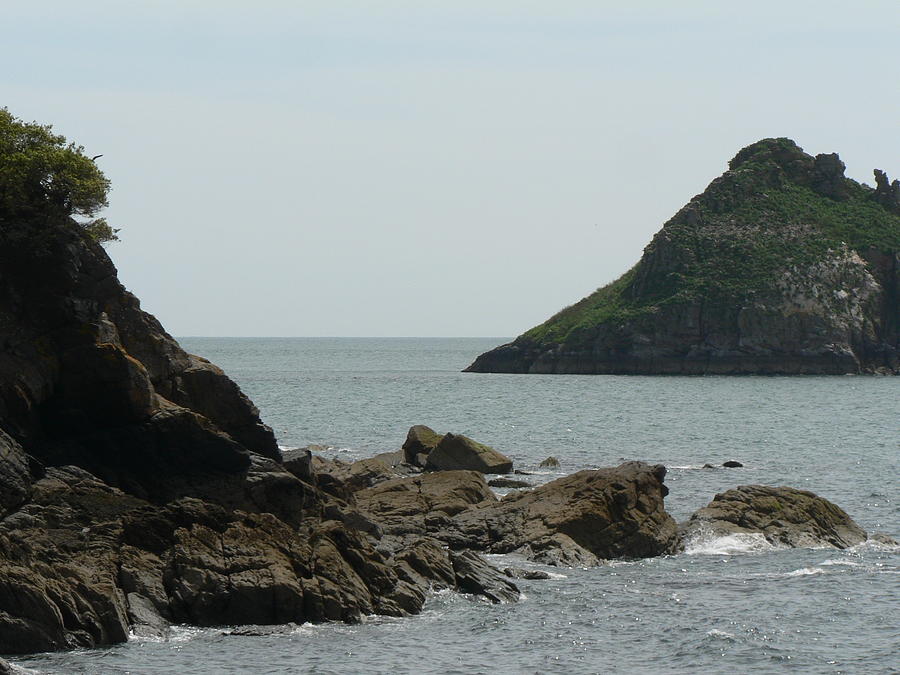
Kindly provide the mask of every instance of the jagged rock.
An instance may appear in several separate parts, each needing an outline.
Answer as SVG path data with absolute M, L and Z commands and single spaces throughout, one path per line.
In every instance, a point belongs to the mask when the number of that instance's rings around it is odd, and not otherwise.
M 896 179 L 891 183 L 886 173 L 875 168 L 874 172 L 876 183 L 875 198 L 881 205 L 895 213 L 900 214 L 900 180 Z
M 517 480 L 506 478 L 495 478 L 488 481 L 488 485 L 493 488 L 513 489 L 522 488 L 530 488 L 534 486 L 526 481 Z
M 556 468 L 560 466 L 560 462 L 556 457 L 550 456 L 540 462 L 539 466 L 543 468 Z
M 740 462 L 734 460 L 731 460 L 723 462 L 722 466 L 726 468 L 742 468 L 744 465 Z
M 532 558 L 549 563 L 578 561 L 578 565 L 595 563 L 597 558 L 648 557 L 663 554 L 673 549 L 677 538 L 677 525 L 664 509 L 663 498 L 669 492 L 663 484 L 666 467 L 649 465 L 639 462 L 628 462 L 615 468 L 581 471 L 527 491 L 512 493 L 496 504 L 488 503 L 460 512 L 445 529 L 445 540 L 454 548 L 470 548 L 495 553 L 520 551 Z M 560 552 L 556 556 L 546 551 Z
M 427 458 L 431 451 L 435 449 L 443 437 L 443 435 L 424 425 L 414 425 L 409 429 L 407 438 L 402 447 L 404 455 L 405 461 L 410 464 L 424 468 L 427 461 Z
M 829 501 L 810 492 L 788 487 L 773 487 L 758 485 L 748 485 L 717 494 L 710 504 L 694 513 L 683 528 L 682 542 L 698 537 L 712 537 L 736 534 L 762 534 L 770 544 L 795 547 L 813 547 L 828 546 L 844 548 L 866 541 L 866 533 L 841 509 Z
M 875 191 L 844 176 L 844 165 L 836 154 L 808 155 L 787 138 L 762 139 L 737 153 L 726 171 L 668 221 L 647 246 L 639 262 L 621 277 L 509 342 L 479 356 L 466 370 L 476 372 L 620 374 L 834 374 L 868 372 L 900 373 L 900 183 L 877 171 Z
M 432 471 L 466 470 L 497 474 L 508 473 L 512 471 L 512 460 L 490 447 L 475 441 L 465 436 L 447 433 L 441 439 L 433 450 L 428 454 L 425 469 Z
M 506 579 L 502 573 L 482 558 L 471 551 L 450 551 L 450 558 L 456 577 L 457 587 L 462 591 L 484 596 L 495 603 L 514 602 L 519 599 L 520 593 L 516 585 Z

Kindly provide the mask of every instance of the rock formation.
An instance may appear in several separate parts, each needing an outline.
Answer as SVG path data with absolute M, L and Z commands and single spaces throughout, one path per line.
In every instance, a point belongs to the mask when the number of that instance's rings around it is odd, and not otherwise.
M 807 491 L 788 487 L 771 487 L 759 485 L 749 485 L 736 488 L 717 495 L 710 504 L 694 513 L 683 528 L 682 541 L 688 541 L 696 537 L 717 537 L 738 534 L 762 534 L 770 544 L 778 546 L 801 547 L 826 547 L 847 548 L 867 540 L 867 534 L 839 507 L 827 500 Z
M 900 372 L 900 184 L 876 170 L 876 190 L 844 177 L 844 165 L 836 154 L 808 155 L 787 138 L 762 140 L 738 152 L 726 172 L 669 220 L 650 242 L 639 262 L 628 273 L 507 344 L 479 356 L 467 370 L 473 372 L 703 374 Z
M 28 235 L 29 223 L 15 229 L 15 238 L 0 227 L 0 629 L 0 654 L 107 645 L 125 640 L 129 633 L 162 634 L 171 621 L 197 624 L 274 623 L 333 620 L 356 621 L 368 613 L 400 615 L 418 612 L 430 587 L 464 588 L 506 601 L 515 594 L 506 581 L 499 584 L 470 559 L 437 555 L 427 542 L 396 552 L 380 544 L 381 528 L 355 508 L 353 491 L 396 474 L 387 455 L 349 468 L 340 477 L 322 470 L 322 461 L 301 452 L 284 465 L 271 430 L 262 424 L 254 406 L 222 371 L 204 359 L 187 354 L 117 281 L 115 269 L 104 250 L 80 229 L 63 224 Z
M 582 471 L 527 491 L 513 493 L 498 501 L 479 473 L 458 471 L 433 473 L 386 482 L 356 493 L 358 507 L 372 519 L 382 524 L 386 535 L 401 538 L 431 537 L 455 549 L 471 549 L 492 553 L 518 552 L 538 562 L 561 565 L 594 565 L 599 559 L 650 557 L 671 551 L 676 545 L 677 525 L 664 509 L 664 497 L 668 491 L 663 482 L 666 468 L 630 461 L 616 468 Z

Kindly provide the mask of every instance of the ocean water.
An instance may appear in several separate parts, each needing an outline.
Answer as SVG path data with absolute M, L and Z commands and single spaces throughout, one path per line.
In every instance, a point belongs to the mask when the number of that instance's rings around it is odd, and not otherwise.
M 497 339 L 289 339 L 183 338 L 185 348 L 222 366 L 255 402 L 285 448 L 315 443 L 330 447 L 323 454 L 349 460 L 399 448 L 413 423 L 465 434 L 498 448 L 541 482 L 581 469 L 639 459 L 668 466 L 666 507 L 679 522 L 718 493 L 739 484 L 787 485 L 811 490 L 841 505 L 863 528 L 900 538 L 900 377 L 738 377 L 560 376 L 472 374 L 459 373 L 478 354 L 506 340 Z M 869 543 L 850 549 L 775 549 L 754 536 L 692 541 L 685 554 L 638 561 L 623 561 L 588 569 L 540 568 L 554 573 L 551 580 L 518 582 L 525 596 L 518 604 L 494 605 L 457 593 L 435 593 L 419 616 L 400 619 L 373 617 L 361 625 L 285 626 L 264 637 L 231 635 L 229 628 L 176 627 L 168 641 L 137 639 L 116 647 L 14 659 L 15 663 L 41 673 L 739 673 L 900 673 L 900 549 Z M 561 461 L 559 470 L 539 470 L 538 463 L 551 454 Z M 732 458 L 745 464 L 741 469 L 702 469 Z M 511 556 L 497 556 L 497 562 L 533 566 Z

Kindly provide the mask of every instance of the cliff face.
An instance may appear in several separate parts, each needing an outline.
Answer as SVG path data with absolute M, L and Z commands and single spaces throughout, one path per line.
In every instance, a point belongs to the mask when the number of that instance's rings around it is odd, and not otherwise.
M 5 223 L 0 230 L 0 633 L 0 654 L 105 645 L 127 639 L 129 631 L 163 636 L 170 621 L 209 624 L 353 620 L 370 613 L 399 615 L 419 611 L 425 591 L 403 580 L 365 532 L 342 523 L 353 513 L 352 504 L 319 490 L 313 477 L 302 480 L 285 469 L 271 430 L 262 424 L 253 405 L 217 367 L 184 351 L 118 282 L 114 267 L 102 248 L 77 228 L 63 222 L 47 227 Z
M 280 455 L 272 432 L 260 422 L 257 410 L 230 379 L 208 361 L 185 353 L 152 316 L 141 310 L 137 299 L 118 283 L 115 268 L 101 247 L 76 231 L 63 229 L 36 245 L 0 245 L 0 417 L 4 430 L 42 464 L 77 464 L 111 484 L 152 499 L 172 497 L 172 477 L 241 472 L 249 466 L 249 451 L 274 459 Z
M 900 185 L 877 170 L 875 190 L 845 177 L 843 164 L 836 154 L 809 156 L 788 139 L 766 139 L 745 148 L 730 162 L 729 169 L 667 222 L 646 248 L 640 261 L 627 274 L 510 342 L 482 355 L 466 370 L 474 372 L 701 374 L 900 372 L 900 340 L 898 300 L 900 285 Z

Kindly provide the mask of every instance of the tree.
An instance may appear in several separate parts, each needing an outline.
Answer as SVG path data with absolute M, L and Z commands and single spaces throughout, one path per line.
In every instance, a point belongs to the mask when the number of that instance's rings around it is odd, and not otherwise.
M 5 108 L 0 108 L 0 235 L 15 231 L 78 226 L 96 241 L 103 242 L 117 240 L 117 230 L 112 228 L 104 218 L 97 217 L 98 212 L 108 205 L 107 196 L 110 185 L 109 181 L 93 160 L 84 154 L 84 148 L 68 142 L 62 135 L 54 134 L 50 126 L 24 122 L 16 118 Z

